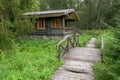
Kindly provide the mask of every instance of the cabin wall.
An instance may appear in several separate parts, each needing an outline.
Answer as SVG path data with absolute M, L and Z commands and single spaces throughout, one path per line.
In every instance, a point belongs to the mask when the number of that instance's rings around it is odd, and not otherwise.
M 45 29 L 37 29 L 38 24 L 37 26 L 39 18 L 37 21 L 36 26 L 35 30 L 36 28 L 35 34 L 40 35 L 49 35 L 47 36 L 52 35 L 61 35 L 62 37 L 63 33 L 63 20 L 62 22 L 63 18 L 64 17 L 59 17 L 55 18 L 45 18 Z M 54 19 L 60 19 L 60 27 L 54 27 L 56 28 L 52 27 L 52 20 Z M 54 24 L 53 23 L 53 25 L 54 25 Z
M 48 32 L 46 24 L 48 24 L 48 21 L 45 17 L 44 20 L 45 24 L 44 25 L 44 29 L 38 29 L 39 20 L 40 18 L 36 20 L 35 29 L 35 33 L 33 34 L 38 35 L 48 35 Z
M 54 36 L 55 35 L 63 36 L 67 34 L 70 34 L 74 32 L 75 27 L 72 27 L 70 26 L 68 27 L 66 26 L 65 16 L 62 16 L 62 17 L 56 17 L 56 18 L 54 17 L 54 18 L 44 18 L 45 24 L 44 25 L 45 25 L 45 28 L 44 29 L 37 29 L 37 27 L 38 25 L 37 25 L 38 23 L 36 24 L 36 31 L 35 31 L 35 34 L 37 34 L 37 35 L 47 35 L 47 36 L 53 35 Z M 60 24 L 59 21 L 57 22 L 55 21 L 55 24 L 53 20 L 55 19 L 55 20 L 60 19 Z M 39 19 L 37 21 L 38 22 Z M 58 23 L 58 24 L 56 24 L 56 23 Z M 53 22 L 52 21 L 53 21 Z M 71 21 L 70 21 L 71 22 Z M 40 22 L 41 23 L 41 22 Z M 57 25 L 57 26 L 56 26 Z M 55 26 L 56 26 L 56 27 Z
M 51 25 L 50 30 L 51 30 L 50 33 L 52 35 L 63 35 L 63 22 L 62 21 L 63 17 L 57 17 L 56 19 L 60 19 L 60 26 L 55 28 L 52 27 L 52 19 L 54 19 L 56 18 L 51 18 L 51 20 L 50 23 L 51 21 L 50 27 Z

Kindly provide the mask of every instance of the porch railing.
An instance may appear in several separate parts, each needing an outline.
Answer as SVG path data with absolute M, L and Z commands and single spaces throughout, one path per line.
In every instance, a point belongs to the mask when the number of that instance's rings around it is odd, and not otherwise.
M 75 27 L 65 27 L 64 30 L 65 28 L 65 32 L 70 31 L 74 31 L 75 29 Z

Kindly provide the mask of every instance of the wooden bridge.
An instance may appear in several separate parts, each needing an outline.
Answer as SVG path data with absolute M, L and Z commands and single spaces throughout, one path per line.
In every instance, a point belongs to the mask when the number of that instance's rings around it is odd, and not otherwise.
M 99 49 L 96 48 L 94 44 L 95 40 L 96 40 L 95 38 L 91 38 L 91 39 L 86 46 L 87 47 L 79 47 L 78 42 L 79 41 L 77 37 L 79 36 L 75 35 L 67 35 L 66 37 L 57 44 L 59 55 L 58 54 L 59 59 L 64 59 L 65 63 L 65 64 L 60 67 L 59 68 L 54 74 L 50 80 L 94 80 L 94 74 L 92 70 L 92 67 L 94 63 L 101 59 L 101 55 Z

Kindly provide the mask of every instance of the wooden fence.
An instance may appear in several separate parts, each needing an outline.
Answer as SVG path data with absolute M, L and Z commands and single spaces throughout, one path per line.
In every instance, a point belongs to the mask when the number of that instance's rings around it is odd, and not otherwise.
M 76 34 L 72 34 L 70 35 L 66 35 L 56 46 L 58 49 L 58 58 L 61 60 L 64 54 L 70 50 L 72 48 L 79 46 L 79 42 L 78 35 Z

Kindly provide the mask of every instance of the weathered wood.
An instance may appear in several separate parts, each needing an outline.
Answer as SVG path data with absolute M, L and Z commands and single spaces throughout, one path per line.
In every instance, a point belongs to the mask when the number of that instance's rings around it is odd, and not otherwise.
M 62 54 L 58 54 L 57 58 L 60 60 L 61 60 L 61 55 Z M 60 53 L 60 48 L 59 46 L 57 51 L 59 52 L 57 53 Z
M 74 29 L 76 27 L 66 27 L 63 29 Z
M 104 47 L 104 40 L 102 35 L 101 37 L 101 49 L 105 48 Z
M 72 48 L 76 47 L 80 44 L 79 43 L 77 38 L 79 37 L 75 34 L 70 34 L 72 35 L 67 35 L 55 46 L 58 47 L 58 55 L 60 60 L 62 55 L 62 54 L 67 52 Z
M 79 47 L 68 50 L 70 51 L 64 55 L 64 62 L 65 62 L 62 66 L 58 68 L 50 80 L 94 80 L 94 74 L 92 68 L 93 65 L 100 60 L 100 50 L 95 47 L 91 46 L 88 47 L 88 46 L 84 47 Z M 96 39 L 94 38 L 93 38 L 89 41 L 88 45 L 92 45 L 96 46 L 94 44 Z
M 74 20 L 78 20 L 79 18 L 77 14 L 74 9 L 66 9 L 62 10 L 51 10 L 47 11 L 33 12 L 29 12 L 23 13 L 23 16 L 29 16 L 30 17 L 34 15 L 41 17 L 53 17 L 66 16 L 71 19 L 72 17 Z M 68 15 L 69 15 L 69 16 L 68 17 Z
M 65 32 L 72 31 L 74 31 L 75 27 L 66 27 L 64 28 Z
M 104 39 L 102 35 L 101 38 L 101 49 L 104 49 Z M 101 62 L 103 63 L 104 62 L 103 58 L 103 54 L 101 54 Z
M 39 35 L 54 36 L 54 35 L 58 36 L 62 36 L 73 33 L 75 31 L 75 27 L 66 27 L 67 21 L 70 22 L 74 22 L 79 19 L 79 18 L 75 10 L 73 9 L 65 9 L 61 10 L 52 10 L 48 11 L 32 12 L 28 12 L 21 14 L 32 21 L 33 18 L 36 19 L 35 24 L 34 22 L 35 27 L 34 25 L 35 29 L 35 32 L 32 32 L 32 34 Z M 43 33 L 42 31 L 46 30 L 44 31 L 47 31 Z M 37 31 L 36 33 L 36 30 L 39 30 L 39 32 Z M 1 19 L 2 21 L 2 18 Z
M 72 36 L 73 35 L 67 35 L 56 45 L 57 47 L 60 46 L 64 41 L 68 40 L 66 39 Z
M 50 35 L 51 34 L 62 34 L 64 32 L 60 29 L 51 29 Z

